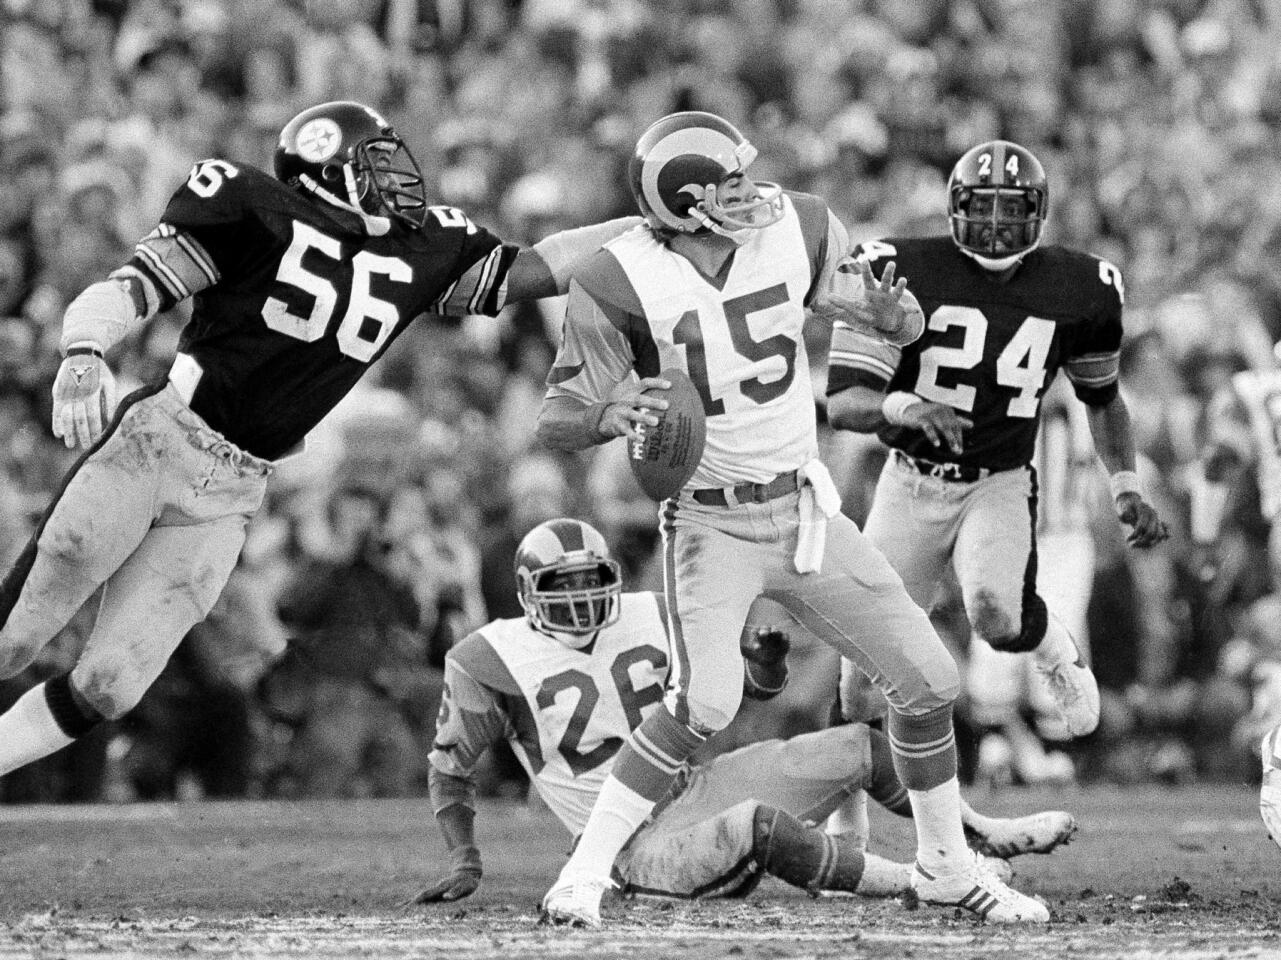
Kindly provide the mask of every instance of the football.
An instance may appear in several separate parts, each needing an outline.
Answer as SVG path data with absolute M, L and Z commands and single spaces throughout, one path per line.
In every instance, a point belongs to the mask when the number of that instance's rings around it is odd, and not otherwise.
M 667 411 L 655 411 L 660 418 L 659 424 L 651 428 L 641 428 L 645 433 L 642 441 L 629 440 L 626 445 L 629 464 L 640 486 L 649 497 L 661 501 L 677 494 L 694 473 L 702 456 L 706 433 L 706 423 L 701 397 L 687 374 L 679 368 L 666 368 L 657 375 L 671 382 L 671 389 L 651 391 L 645 395 L 666 398 L 669 404 Z

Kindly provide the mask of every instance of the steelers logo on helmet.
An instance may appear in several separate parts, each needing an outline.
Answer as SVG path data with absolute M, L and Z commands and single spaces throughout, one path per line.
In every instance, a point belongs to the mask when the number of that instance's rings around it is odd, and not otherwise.
M 299 130 L 297 137 L 297 146 L 299 155 L 308 162 L 318 163 L 327 160 L 337 152 L 342 143 L 341 131 L 336 123 L 328 117 L 318 117 L 304 124 Z
M 598 631 L 616 622 L 619 616 L 622 585 L 620 566 L 611 556 L 605 539 L 590 523 L 570 518 L 559 518 L 541 523 L 529 531 L 518 546 L 514 560 L 519 599 L 528 621 L 537 630 L 572 648 L 580 648 L 589 644 Z
M 629 181 L 639 209 L 655 230 L 670 232 L 693 233 L 713 232 L 727 236 L 769 226 L 779 221 L 784 213 L 781 187 L 774 183 L 756 182 L 746 196 L 725 197 L 724 185 L 735 177 L 746 177 L 747 171 L 758 151 L 732 124 L 715 115 L 699 111 L 686 111 L 662 117 L 643 133 L 629 163 Z
M 987 269 L 999 271 L 1014 265 L 1039 245 L 1047 215 L 1048 185 L 1043 166 L 1029 150 L 1010 141 L 997 140 L 980 144 L 966 152 L 957 162 L 949 178 L 948 193 L 948 213 L 953 241 L 961 251 Z

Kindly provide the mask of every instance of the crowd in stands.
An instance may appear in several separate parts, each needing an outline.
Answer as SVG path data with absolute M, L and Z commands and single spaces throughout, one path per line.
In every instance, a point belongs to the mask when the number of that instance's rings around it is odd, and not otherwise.
M 82 288 L 125 261 L 196 159 L 216 156 L 269 168 L 279 127 L 300 108 L 327 99 L 358 99 L 385 110 L 420 161 L 434 194 L 511 242 L 533 242 L 552 230 L 634 212 L 624 173 L 634 139 L 652 119 L 676 109 L 708 109 L 736 122 L 761 150 L 753 175 L 824 197 L 855 239 L 945 231 L 945 181 L 954 159 L 972 144 L 1000 135 L 1032 148 L 1050 173 L 1050 240 L 1106 257 L 1125 272 L 1126 302 L 1122 384 L 1134 418 L 1145 485 L 1173 529 L 1170 542 L 1146 555 L 1126 549 L 1098 465 L 1077 455 L 1071 426 L 1045 441 L 1046 468 L 1067 467 L 1042 520 L 1088 563 L 1064 568 L 1079 584 L 1080 623 L 1105 697 L 1100 731 L 1068 751 L 1067 777 L 1129 781 L 1257 778 L 1256 735 L 1281 698 L 1281 562 L 1248 470 L 1230 492 L 1229 522 L 1210 545 L 1190 536 L 1190 500 L 1215 395 L 1234 370 L 1272 365 L 1281 319 L 1281 3 L 1275 0 L 363 0 L 0 0 L 0 560 L 17 556 L 74 457 L 48 431 L 62 309 Z M 633 589 L 655 588 L 656 506 L 637 490 L 616 445 L 569 458 L 538 448 L 532 427 L 559 331 L 556 301 L 452 325 L 413 328 L 313 438 L 307 455 L 281 465 L 232 582 L 209 620 L 194 630 L 135 714 L 0 783 L 3 802 L 218 796 L 386 795 L 422 792 L 444 650 L 489 618 L 519 615 L 510 558 L 523 531 L 549 516 L 576 515 L 596 523 L 615 546 Z M 127 387 L 165 376 L 187 308 L 181 305 L 109 358 Z M 827 457 L 845 489 L 845 509 L 860 520 L 882 455 L 875 441 L 821 429 Z M 85 636 L 75 622 L 33 668 L 0 686 L 0 708 L 37 680 L 66 669 Z M 966 772 L 1000 782 L 1044 779 L 1014 748 L 1000 770 L 973 755 Z M 967 635 L 943 603 L 937 618 L 963 659 Z M 520 790 L 508 761 L 495 757 L 492 790 Z M 822 424 L 823 345 L 812 344 Z

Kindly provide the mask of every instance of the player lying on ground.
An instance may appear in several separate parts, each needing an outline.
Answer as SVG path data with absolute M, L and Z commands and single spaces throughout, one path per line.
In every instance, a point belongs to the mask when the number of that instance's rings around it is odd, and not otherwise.
M 618 566 L 599 532 L 583 521 L 558 518 L 535 527 L 521 542 L 514 562 L 525 617 L 494 621 L 472 634 L 447 653 L 445 690 L 430 771 L 431 800 L 453 864 L 449 876 L 418 894 L 417 903 L 457 900 L 476 891 L 483 872 L 474 836 L 474 767 L 484 750 L 507 738 L 542 799 L 576 837 L 581 831 L 623 741 L 661 703 L 673 654 L 662 597 L 646 592 L 624 594 Z M 866 835 L 827 836 L 817 827 L 852 791 L 862 789 L 898 815 L 911 816 L 907 794 L 894 769 L 887 737 L 863 724 L 852 724 L 790 738 L 758 743 L 681 771 L 669 795 L 615 861 L 615 879 L 625 891 L 687 898 L 746 895 L 766 872 L 807 891 L 833 890 L 892 897 L 909 889 L 912 866 L 865 854 Z M 1004 856 L 1052 850 L 1070 837 L 1076 826 L 1069 813 L 1049 812 L 1011 820 L 982 817 L 963 803 L 963 818 L 975 842 Z M 766 629 L 743 634 L 744 695 L 765 699 L 782 691 L 787 681 L 787 634 Z

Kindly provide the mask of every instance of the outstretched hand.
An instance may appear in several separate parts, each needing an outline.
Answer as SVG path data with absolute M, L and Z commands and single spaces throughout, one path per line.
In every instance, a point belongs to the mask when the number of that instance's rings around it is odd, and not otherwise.
M 52 388 L 53 409 L 52 428 L 54 435 L 63 439 L 68 448 L 79 446 L 86 449 L 96 442 L 110 421 L 116 406 L 116 386 L 113 374 L 100 354 L 87 352 L 73 352 L 62 361 Z
M 862 281 L 862 290 L 857 298 L 849 298 L 833 292 L 816 298 L 810 307 L 813 314 L 829 325 L 838 321 L 874 334 L 897 346 L 903 346 L 915 341 L 923 332 L 925 324 L 923 312 L 916 300 L 907 289 L 907 281 L 903 278 L 895 280 L 895 262 L 887 263 L 879 280 L 873 275 L 870 262 L 861 259 L 857 261 Z
M 1118 518 L 1123 525 L 1130 527 L 1131 531 L 1127 537 L 1127 544 L 1133 547 L 1143 549 L 1149 548 L 1167 539 L 1169 535 L 1167 525 L 1161 520 L 1154 507 L 1145 501 L 1141 494 L 1134 492 L 1125 492 L 1116 497 L 1115 505 Z

